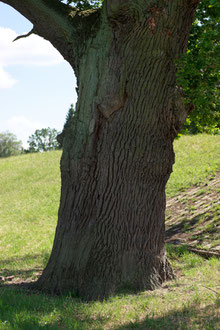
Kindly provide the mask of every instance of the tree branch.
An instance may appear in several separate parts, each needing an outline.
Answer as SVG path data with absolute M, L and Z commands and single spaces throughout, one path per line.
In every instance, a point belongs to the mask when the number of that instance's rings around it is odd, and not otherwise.
M 14 39 L 13 42 L 14 42 L 22 38 L 25 38 L 29 36 L 34 33 L 35 33 L 35 29 L 33 27 L 32 30 L 26 34 L 22 35 L 19 36 Z
M 76 65 L 76 58 L 79 51 L 77 48 L 80 44 L 81 35 L 86 23 L 87 27 L 87 32 L 90 28 L 90 24 L 92 25 L 95 21 L 90 19 L 90 16 L 97 17 L 97 10 L 93 10 L 85 12 L 81 12 L 75 8 L 60 2 L 59 0 L 0 0 L 0 1 L 14 8 L 29 20 L 34 25 L 32 33 L 33 32 L 51 42 L 52 44 L 70 64 L 74 69 Z M 86 37 L 90 37 L 88 32 Z M 85 35 L 83 35 L 83 39 L 85 40 Z

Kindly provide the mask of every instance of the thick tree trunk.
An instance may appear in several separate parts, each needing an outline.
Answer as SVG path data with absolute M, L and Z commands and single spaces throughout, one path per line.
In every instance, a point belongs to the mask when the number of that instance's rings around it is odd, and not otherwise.
M 118 8 L 105 7 L 102 13 L 100 25 L 95 34 L 81 45 L 75 68 L 78 80 L 78 99 L 76 116 L 69 121 L 64 133 L 64 148 L 61 162 L 62 188 L 58 223 L 52 253 L 47 266 L 37 284 L 38 288 L 57 293 L 75 292 L 87 299 L 101 299 L 122 288 L 131 288 L 135 290 L 154 289 L 167 279 L 173 278 L 173 273 L 166 256 L 164 238 L 165 186 L 171 172 L 174 161 L 173 140 L 185 119 L 187 111 L 181 100 L 176 87 L 176 70 L 174 60 L 184 51 L 195 7 L 186 5 L 185 1 L 161 1 L 154 5 L 146 5 L 146 1 L 139 1 L 139 7 L 126 10 L 113 12 Z

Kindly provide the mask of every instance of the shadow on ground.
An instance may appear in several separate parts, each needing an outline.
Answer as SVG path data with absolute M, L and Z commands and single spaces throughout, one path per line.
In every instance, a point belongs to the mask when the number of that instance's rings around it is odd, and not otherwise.
M 129 324 L 120 326 L 118 327 L 114 327 L 115 330 L 119 330 L 146 329 L 167 329 L 192 329 L 196 328 L 205 329 L 217 329 L 219 325 L 219 318 L 213 310 L 213 305 L 202 308 L 193 304 L 192 306 L 186 307 L 180 310 L 173 310 L 169 312 L 165 315 L 161 317 L 147 316 L 144 320 L 135 322 L 130 322 Z
M 44 264 L 45 266 L 49 258 L 49 253 L 43 253 L 45 254 L 26 255 L 19 258 L 18 257 L 14 257 L 6 259 L 1 260 L 0 279 L 0 284 L 1 286 L 4 282 L 19 283 L 20 281 L 29 280 L 35 279 L 41 275 L 42 271 L 42 267 L 35 266 L 38 264 Z M 24 267 L 22 269 L 22 265 L 23 263 Z M 35 263 L 34 260 L 37 260 L 37 262 Z M 32 264 L 36 264 L 33 266 Z M 40 259 L 41 262 L 39 262 Z
M 125 316 L 115 319 L 114 312 L 110 317 L 108 313 L 100 314 L 100 310 L 95 308 L 95 303 L 90 303 L 82 302 L 80 299 L 67 297 L 53 297 L 40 294 L 27 294 L 23 291 L 10 288 L 0 288 L 0 329 L 2 324 L 7 326 L 3 329 L 78 329 L 110 329 L 121 330 L 125 329 L 129 330 L 136 329 L 190 329 L 194 328 L 207 329 L 217 329 L 219 324 L 219 319 L 216 314 L 217 304 L 219 305 L 219 301 L 212 305 L 202 308 L 198 305 L 189 303 L 181 308 L 176 309 L 166 312 L 166 307 L 164 306 L 163 316 L 157 315 L 147 307 L 145 315 L 141 320 L 138 312 L 135 316 L 136 322 L 133 317 Z M 113 301 L 111 309 L 117 308 Z M 123 304 L 119 307 L 123 308 Z

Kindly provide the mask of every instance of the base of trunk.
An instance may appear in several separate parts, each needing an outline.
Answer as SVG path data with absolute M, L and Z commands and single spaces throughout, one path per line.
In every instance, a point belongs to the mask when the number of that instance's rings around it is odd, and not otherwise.
M 68 272 L 58 273 L 56 269 L 56 275 L 47 268 L 39 279 L 34 285 L 34 289 L 52 294 L 66 294 L 74 296 L 79 296 L 87 301 L 96 300 L 102 300 L 122 291 L 137 292 L 148 290 L 153 290 L 160 287 L 165 281 L 174 279 L 175 276 L 167 257 L 160 258 L 156 257 L 154 262 L 149 263 L 149 259 L 146 267 L 134 265 L 134 261 L 128 260 L 122 264 L 114 271 L 107 270 L 102 277 L 94 271 L 91 273 L 80 272 L 72 274 Z M 120 273 L 119 269 L 120 267 L 121 273 Z

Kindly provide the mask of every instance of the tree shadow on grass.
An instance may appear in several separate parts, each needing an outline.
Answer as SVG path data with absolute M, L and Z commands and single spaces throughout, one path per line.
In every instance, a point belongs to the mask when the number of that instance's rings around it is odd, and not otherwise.
M 0 260 L 0 286 L 7 284 L 13 284 L 17 283 L 18 284 L 23 281 L 29 281 L 38 278 L 41 274 L 43 269 L 47 262 L 49 258 L 49 253 L 31 255 L 27 255 L 20 257 L 14 257 L 6 259 Z
M 37 277 L 36 276 L 41 273 L 42 269 L 43 268 L 37 267 L 33 267 L 33 268 L 26 270 L 28 269 L 21 269 L 13 270 L 5 268 L 0 271 L 0 279 L 3 278 L 3 280 L 1 281 L 6 281 L 7 279 L 9 280 L 13 278 L 23 279 L 32 278 L 33 276 Z M 5 280 L 4 279 L 5 277 Z
M 52 325 L 48 324 L 44 326 L 41 322 L 39 315 L 43 316 L 51 313 L 56 307 L 56 300 L 54 303 L 48 298 L 46 296 L 34 294 L 28 294 L 24 291 L 19 290 L 11 287 L 3 286 L 5 287 L 0 287 L 0 327 L 2 322 L 7 328 L 20 329 L 39 329 L 43 328 L 48 329 L 55 329 Z
M 159 330 L 164 329 L 168 330 L 169 329 L 177 330 L 175 329 L 192 329 L 196 328 L 201 329 L 218 329 L 220 319 L 217 314 L 218 306 L 218 302 L 216 302 L 216 308 L 212 305 L 207 306 L 204 308 L 200 308 L 199 306 L 193 305 L 185 307 L 180 310 L 172 310 L 162 317 L 158 317 L 150 313 L 145 319 L 141 321 L 131 322 L 125 325 L 114 327 L 115 330 L 121 330 L 144 329 L 148 329 L 146 330 L 155 329 Z
M 113 313 L 105 312 L 105 303 L 103 303 L 102 312 L 100 314 L 100 308 L 95 309 L 95 302 L 87 303 L 82 301 L 78 298 L 74 298 L 69 296 L 57 296 L 47 295 L 28 290 L 24 290 L 25 288 L 29 289 L 28 283 L 13 283 L 13 285 L 6 283 L 0 286 L 0 329 L 2 324 L 5 329 L 11 328 L 16 329 L 61 329 L 102 329 L 110 324 L 112 329 L 120 330 L 127 329 L 189 329 L 195 327 L 205 329 L 218 329 L 219 320 L 216 314 L 217 306 L 212 305 L 202 308 L 194 304 L 188 304 L 184 307 L 167 311 L 167 313 L 163 312 L 156 314 L 147 307 L 145 317 L 140 320 L 140 316 L 137 311 L 135 315 L 129 316 L 121 316 L 121 320 L 115 320 L 114 313 L 119 308 L 123 308 L 124 305 L 129 306 L 129 293 L 126 301 L 119 307 L 117 303 L 114 306 L 114 297 L 111 298 L 112 302 L 111 309 Z M 6 274 L 16 276 L 31 277 L 39 269 L 34 267 L 25 271 L 24 269 L 12 270 Z M 166 296 L 164 296 L 162 302 L 166 308 Z M 181 285 L 173 282 L 174 288 Z M 123 300 L 127 297 L 126 292 L 122 296 Z M 11 260 L 4 260 L 5 264 L 10 263 Z M 19 261 L 25 260 L 26 257 L 21 257 Z M 38 256 L 29 256 L 29 258 L 38 258 Z M 118 303 L 120 299 L 120 294 L 116 299 Z M 159 296 L 155 291 L 154 297 Z M 175 292 L 173 294 L 175 298 Z M 13 260 L 18 261 L 18 259 Z
M 144 318 L 140 318 L 138 310 L 135 315 L 129 316 L 124 315 L 119 318 L 115 319 L 114 312 L 119 308 L 123 309 L 124 306 L 129 307 L 129 294 L 127 301 L 124 301 L 126 296 L 123 297 L 123 304 L 118 305 L 121 296 L 116 297 L 116 305 L 112 296 L 110 306 L 112 313 L 108 314 L 109 307 L 103 303 L 102 312 L 100 315 L 100 308 L 96 308 L 95 303 L 87 303 L 82 301 L 78 298 L 52 296 L 40 294 L 28 294 L 24 291 L 11 288 L 0 288 L 0 329 L 1 327 L 1 321 L 7 328 L 20 329 L 18 330 L 27 329 L 29 330 L 36 329 L 100 329 L 109 328 L 117 330 L 148 329 L 189 329 L 193 328 L 208 329 L 217 329 L 219 324 L 219 319 L 216 312 L 219 305 L 219 301 L 212 305 L 202 308 L 194 303 L 185 305 L 181 308 L 171 310 L 167 312 L 158 313 L 151 311 L 149 307 L 146 307 L 146 313 Z
M 185 220 L 185 219 L 180 222 L 176 223 L 175 223 L 169 226 L 169 227 L 166 231 L 166 239 L 170 239 L 171 238 L 178 233 L 188 232 L 192 230 L 192 227 L 196 224 L 201 220 L 205 213 L 205 212 L 203 213 L 195 216 L 189 221 Z M 185 229 L 185 225 L 187 224 L 187 229 Z
M 2 324 L 6 325 L 6 329 L 17 329 L 21 330 L 44 329 L 90 329 L 90 326 L 96 323 L 98 318 L 94 320 L 94 316 L 87 313 L 87 307 L 88 303 L 82 301 L 78 298 L 74 298 L 65 296 L 55 296 L 38 293 L 30 291 L 22 290 L 18 287 L 13 287 L 5 286 L 0 289 L 0 330 Z M 107 317 L 105 322 L 103 318 L 104 323 L 108 321 Z

